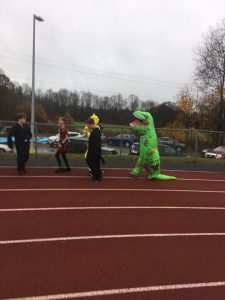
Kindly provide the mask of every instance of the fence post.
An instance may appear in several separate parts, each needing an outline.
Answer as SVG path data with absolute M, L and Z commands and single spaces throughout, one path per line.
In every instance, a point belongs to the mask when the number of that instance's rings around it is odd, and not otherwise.
M 119 159 L 121 159 L 122 153 L 122 144 L 123 138 L 123 134 L 121 133 L 120 147 Z
M 195 130 L 195 144 L 194 151 L 195 149 L 194 156 L 194 163 L 196 163 L 196 161 L 198 153 L 198 148 L 199 144 L 198 146 L 199 142 L 199 130 Z
M 36 121 L 35 126 L 35 134 L 34 138 L 35 142 L 35 158 L 37 158 L 37 149 L 38 151 L 37 147 L 38 149 L 37 140 L 38 127 L 38 123 Z

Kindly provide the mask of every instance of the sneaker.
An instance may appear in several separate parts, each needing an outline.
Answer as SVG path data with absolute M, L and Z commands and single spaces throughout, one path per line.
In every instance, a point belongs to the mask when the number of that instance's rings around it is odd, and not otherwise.
M 66 172 L 70 172 L 71 170 L 72 169 L 68 166 L 64 168 L 65 173 Z
M 21 176 L 24 174 L 22 170 L 18 170 L 17 173 L 20 177 Z
M 63 172 L 65 170 L 61 167 L 59 167 L 59 168 L 55 170 L 55 173 Z
M 98 179 L 92 178 L 86 181 L 89 183 L 96 183 L 101 182 L 101 179 Z

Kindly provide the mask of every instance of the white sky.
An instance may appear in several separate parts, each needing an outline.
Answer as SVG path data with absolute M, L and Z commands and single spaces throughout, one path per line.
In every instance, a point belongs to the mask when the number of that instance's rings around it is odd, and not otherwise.
M 173 101 L 181 86 L 189 80 L 193 73 L 193 50 L 200 41 L 202 34 L 206 32 L 209 27 L 225 17 L 225 0 L 77 0 L 0 0 L 0 66 L 11 79 L 20 83 L 25 82 L 31 84 L 32 27 L 33 14 L 39 15 L 45 19 L 43 23 L 36 22 L 36 88 L 40 87 L 44 90 L 51 88 L 55 90 L 63 88 L 82 90 L 88 90 L 100 95 L 110 95 L 118 92 L 127 97 L 130 93 L 138 95 L 142 100 L 150 99 L 158 101 Z

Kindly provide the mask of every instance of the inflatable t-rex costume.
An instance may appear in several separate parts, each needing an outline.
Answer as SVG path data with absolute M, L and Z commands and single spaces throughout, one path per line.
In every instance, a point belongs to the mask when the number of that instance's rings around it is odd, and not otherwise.
M 135 131 L 139 132 L 141 134 L 140 141 L 140 156 L 136 165 L 134 169 L 132 170 L 131 175 L 137 177 L 141 173 L 144 168 L 148 174 L 148 179 L 159 180 L 173 180 L 177 177 L 160 174 L 160 159 L 158 150 L 158 146 L 157 137 L 152 116 L 149 112 L 135 111 L 133 114 L 135 118 L 134 122 L 130 123 L 131 128 Z

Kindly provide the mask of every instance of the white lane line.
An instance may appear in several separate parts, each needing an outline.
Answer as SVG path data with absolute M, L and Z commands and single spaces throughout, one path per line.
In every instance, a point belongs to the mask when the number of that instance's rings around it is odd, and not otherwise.
M 175 169 L 161 169 L 162 172 L 177 172 L 194 173 L 212 174 L 225 174 L 224 171 L 199 171 L 195 170 Z M 56 167 L 54 166 L 28 166 L 27 169 L 51 169 L 49 170 L 56 169 Z M 104 166 L 103 170 L 128 170 L 128 171 L 132 169 L 132 167 L 128 168 L 124 167 L 125 168 L 105 168 Z M 14 166 L 0 166 L 0 169 L 16 169 L 16 167 Z M 87 167 L 71 167 L 71 169 L 77 170 L 82 169 L 82 170 L 86 170 L 89 168 Z
M 20 212 L 41 211 L 58 211 L 75 210 L 80 211 L 85 210 L 83 211 L 90 210 L 162 210 L 213 210 L 225 210 L 225 207 L 200 207 L 196 206 L 192 207 L 180 206 L 174 207 L 176 206 L 99 206 L 93 207 L 95 206 L 89 206 L 81 207 L 77 206 L 79 207 L 48 207 L 28 208 L 18 208 L 0 209 L 0 213 L 3 212 Z
M 209 182 L 225 182 L 225 179 L 212 179 L 196 178 L 177 178 L 176 181 L 194 181 Z
M 182 190 L 174 189 L 141 189 L 135 189 L 129 188 L 131 189 L 123 188 L 16 188 L 8 189 L 10 188 L 4 189 L 5 188 L 1 189 L 0 188 L 0 192 L 44 192 L 67 191 L 83 191 L 87 192 L 92 191 L 104 191 L 109 192 L 107 191 L 114 192 L 162 192 L 166 193 L 171 192 L 176 192 L 195 193 L 217 193 L 224 194 L 225 190 L 194 190 L 180 189 Z
M 39 296 L 26 297 L 20 298 L 10 298 L 12 300 L 53 300 L 62 299 L 81 298 L 101 296 L 105 296 L 123 294 L 127 294 L 138 293 L 158 291 L 177 290 L 184 289 L 205 288 L 225 286 L 225 281 L 219 281 L 217 282 L 210 282 L 190 283 L 165 285 L 151 286 L 140 287 L 126 288 L 115 289 L 103 290 L 92 291 L 82 292 L 78 292 L 62 294 L 49 295 Z M 0 299 L 1 300 L 9 300 L 9 298 L 6 299 Z
M 219 232 L 217 233 L 167 233 L 145 234 L 132 234 L 112 235 L 108 235 L 86 236 L 76 236 L 66 237 L 44 238 L 32 239 L 10 240 L 6 240 L 0 241 L 0 245 L 16 244 L 33 243 L 54 242 L 67 241 L 88 240 L 110 239 L 120 239 L 141 238 L 151 238 L 172 237 L 197 237 L 201 236 L 205 237 L 214 236 L 225 236 L 225 232 Z
M 76 175 L 67 175 L 69 176 L 63 175 L 59 176 L 55 175 L 25 175 L 21 176 L 15 175 L 0 175 L 0 178 L 6 179 L 13 178 L 17 178 L 21 179 L 26 178 L 32 178 L 30 179 L 37 178 L 52 178 L 59 179 L 57 178 L 64 179 L 85 179 L 90 177 L 87 175 L 80 176 Z M 176 181 L 192 181 L 211 182 L 225 182 L 225 179 L 214 179 L 194 178 L 177 178 Z M 147 180 L 147 177 L 141 177 L 135 178 L 131 176 L 104 176 L 104 179 L 117 179 L 136 180 L 134 179 L 141 180 Z

